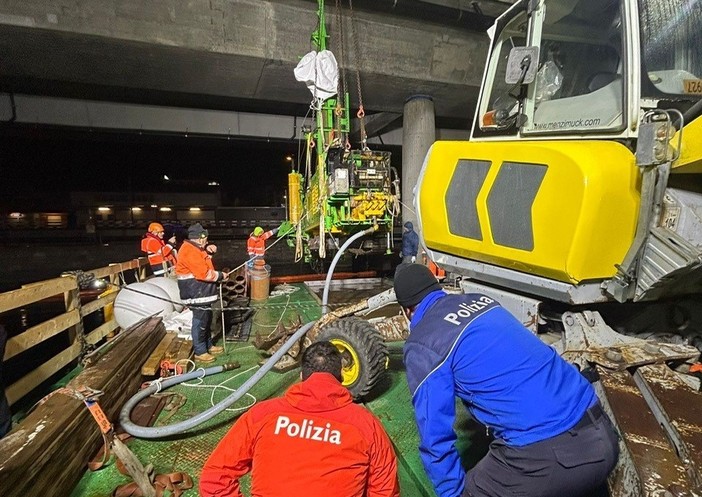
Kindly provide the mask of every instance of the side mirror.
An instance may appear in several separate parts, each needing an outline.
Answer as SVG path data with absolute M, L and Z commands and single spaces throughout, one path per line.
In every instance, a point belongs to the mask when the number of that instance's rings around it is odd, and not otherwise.
M 531 47 L 515 47 L 510 50 L 505 77 L 505 83 L 515 85 L 529 84 L 533 82 L 537 72 L 539 56 L 539 46 L 533 46 Z

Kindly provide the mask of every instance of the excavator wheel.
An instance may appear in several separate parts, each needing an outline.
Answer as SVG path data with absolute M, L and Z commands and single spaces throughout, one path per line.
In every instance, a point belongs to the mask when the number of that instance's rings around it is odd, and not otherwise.
M 356 401 L 368 394 L 384 375 L 388 361 L 388 355 L 387 348 L 380 333 L 368 321 L 355 317 L 347 317 L 332 322 L 325 326 L 317 336 L 316 341 L 326 340 L 335 345 L 342 355 L 342 383 L 350 392 Z

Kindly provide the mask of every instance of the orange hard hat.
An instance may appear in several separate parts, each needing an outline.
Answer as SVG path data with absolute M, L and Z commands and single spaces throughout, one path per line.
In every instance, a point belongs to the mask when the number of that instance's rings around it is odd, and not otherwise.
M 154 222 L 149 224 L 148 229 L 149 232 L 164 232 L 164 230 L 163 226 L 159 223 Z

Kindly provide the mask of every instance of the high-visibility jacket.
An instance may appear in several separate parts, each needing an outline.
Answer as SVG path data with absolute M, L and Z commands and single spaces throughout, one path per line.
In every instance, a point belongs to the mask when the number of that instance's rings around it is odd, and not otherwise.
M 242 415 L 220 442 L 203 467 L 200 477 L 200 497 L 242 497 L 238 480 L 251 470 L 251 497 L 311 497 L 323 496 L 346 497 L 399 497 L 396 458 L 390 441 L 379 420 L 363 407 L 354 403 L 348 391 L 330 373 L 314 373 L 305 381 L 289 388 L 283 397 L 260 402 Z
M 269 238 L 274 235 L 274 231 L 270 230 L 258 236 L 251 234 L 247 242 L 247 252 L 250 257 L 258 256 L 259 257 L 264 256 L 266 247 L 265 246 L 265 241 Z
M 151 233 L 147 233 L 142 239 L 141 244 L 141 248 L 142 252 L 146 253 L 148 258 L 149 264 L 151 265 L 155 275 L 160 275 L 165 272 L 164 263 L 166 263 L 166 267 L 170 267 L 176 263 L 176 253 L 174 249 L 171 245 L 166 243 L 159 237 Z
M 216 301 L 218 294 L 216 282 L 223 280 L 223 273 L 215 270 L 212 261 L 211 256 L 208 252 L 191 241 L 186 239 L 181 247 L 176 265 L 176 273 L 181 299 L 184 304 L 196 304 Z

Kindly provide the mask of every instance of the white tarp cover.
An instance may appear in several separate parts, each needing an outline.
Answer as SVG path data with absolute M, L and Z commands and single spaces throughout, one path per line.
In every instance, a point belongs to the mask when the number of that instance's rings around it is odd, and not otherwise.
M 325 100 L 333 96 L 337 93 L 339 74 L 337 61 L 331 51 L 325 50 L 318 53 L 315 51 L 311 51 L 302 58 L 294 70 L 295 77 L 297 81 L 304 82 L 313 95 L 315 99 Z

